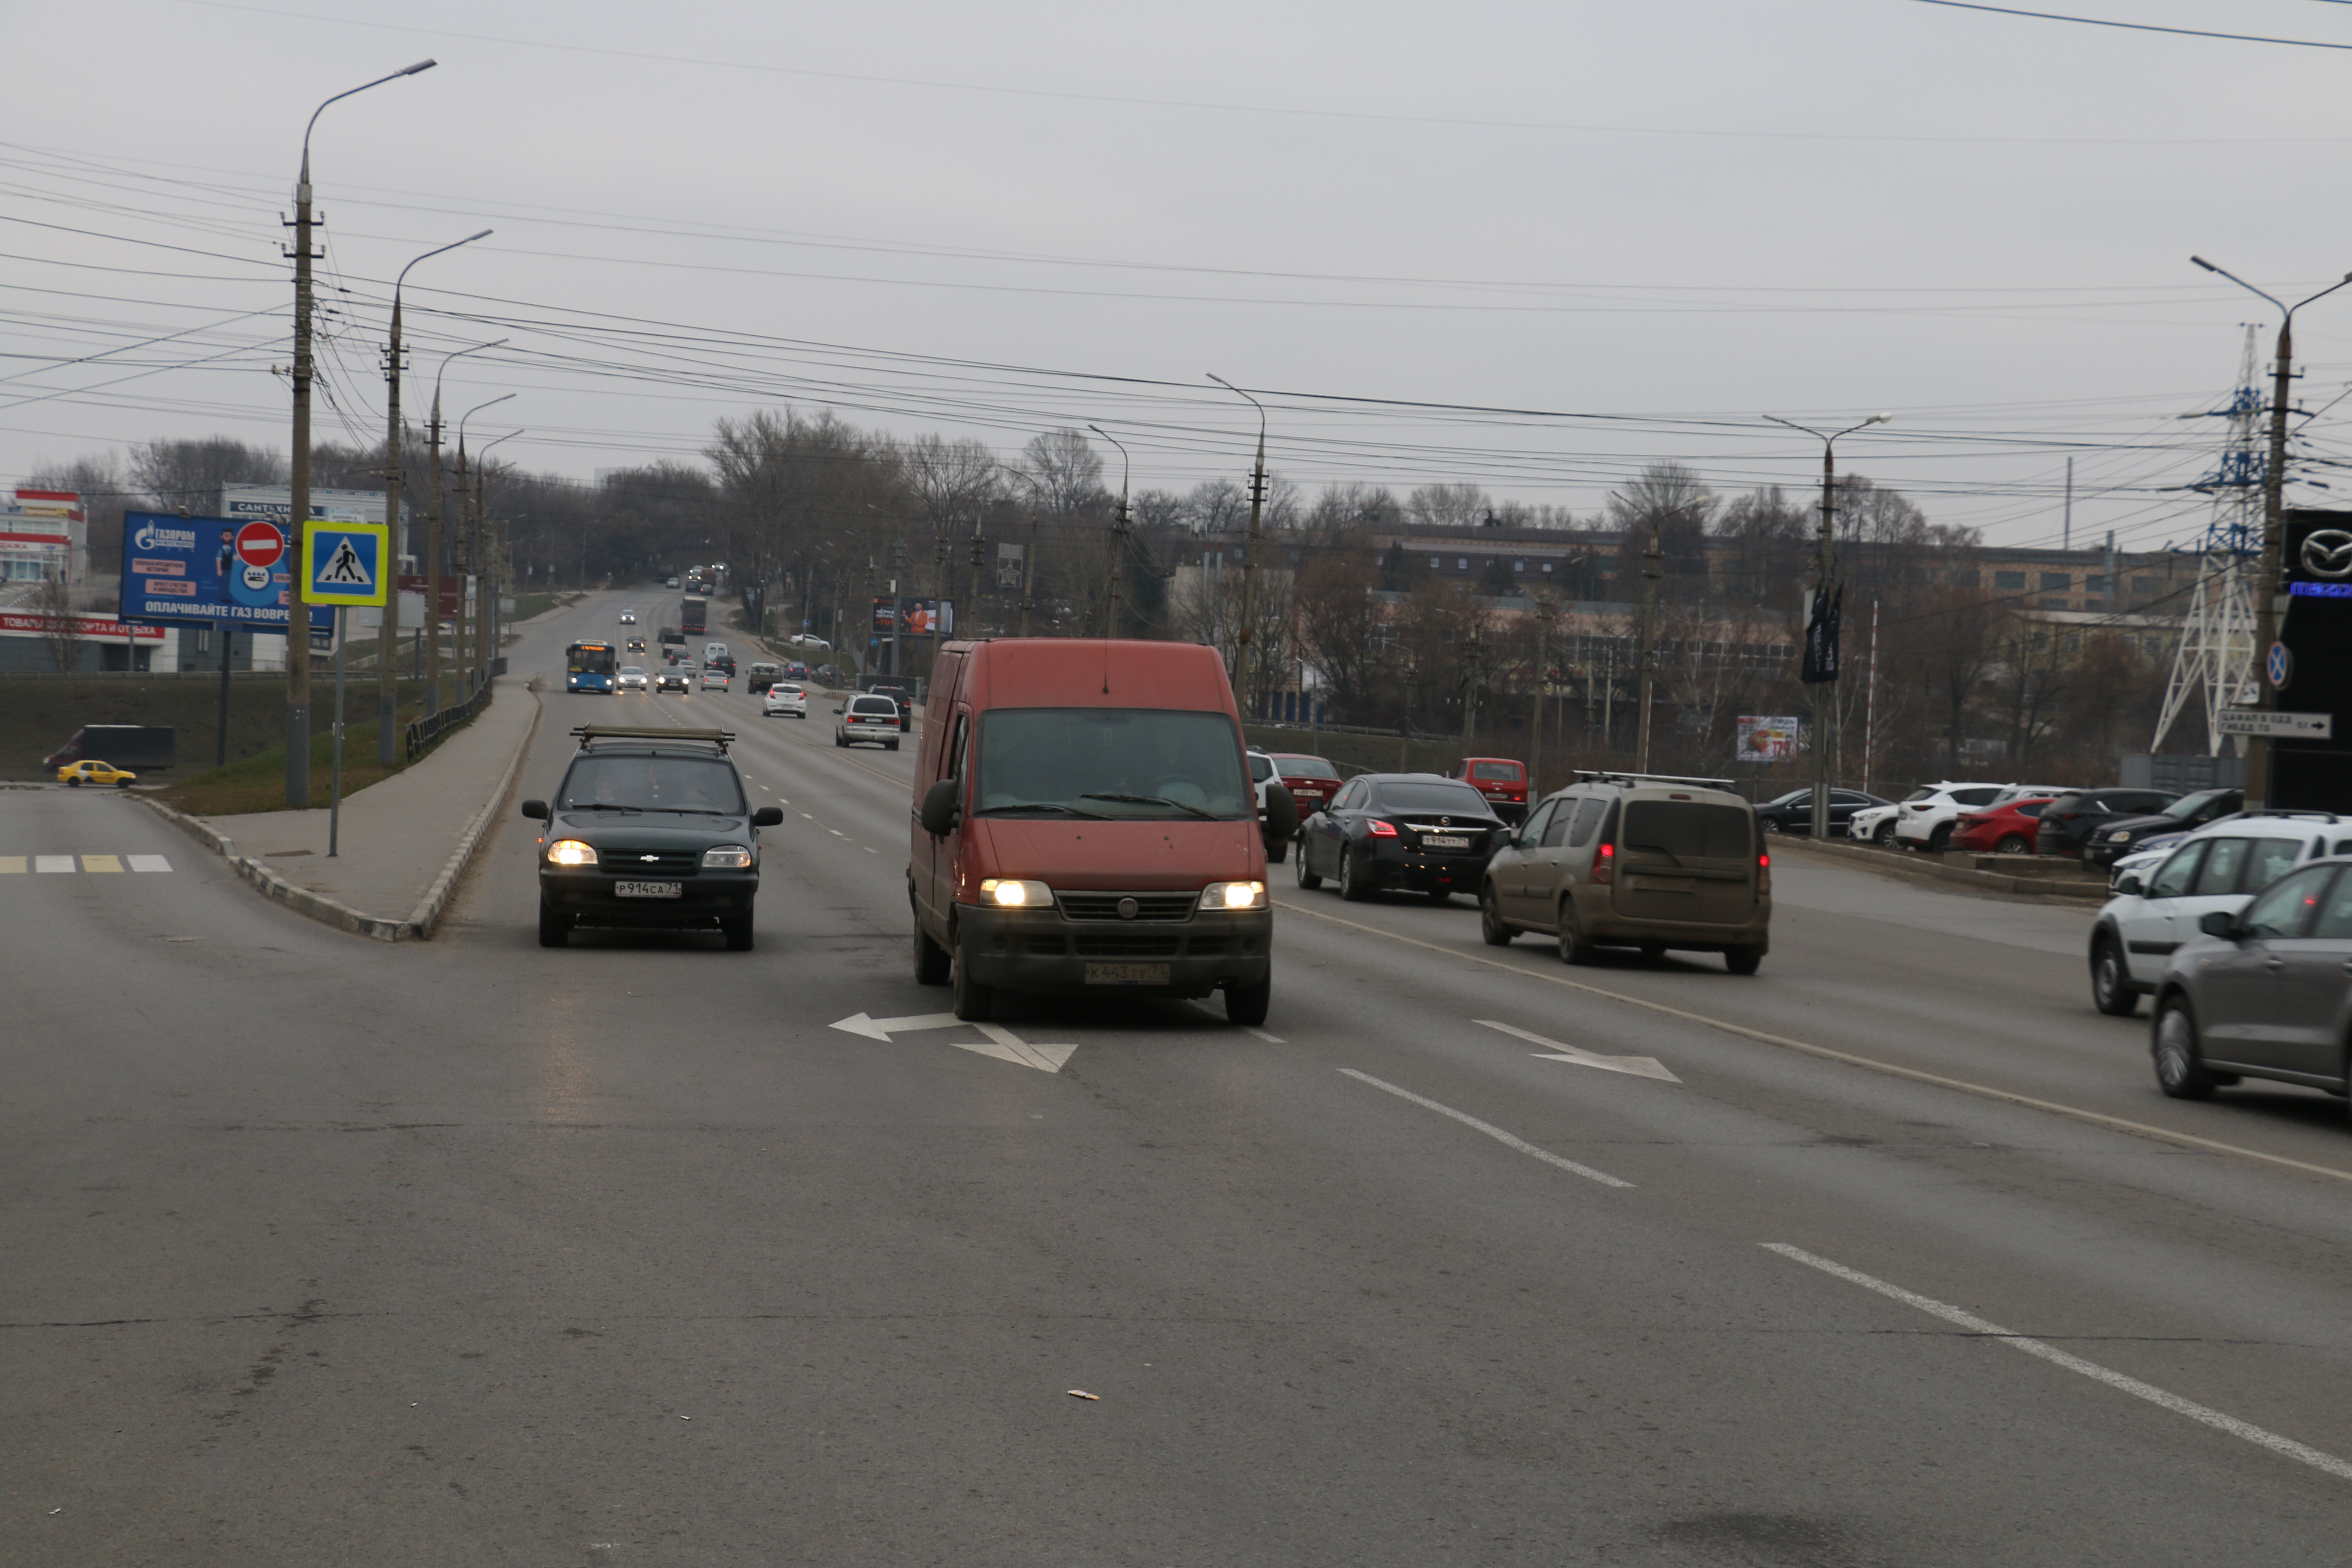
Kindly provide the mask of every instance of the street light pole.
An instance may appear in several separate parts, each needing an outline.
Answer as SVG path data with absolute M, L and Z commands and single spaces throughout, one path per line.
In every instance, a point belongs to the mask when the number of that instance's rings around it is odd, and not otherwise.
M 408 542 L 401 527 L 400 512 L 403 475 L 403 437 L 401 395 L 403 373 L 402 289 L 406 274 L 416 263 L 489 236 L 493 231 L 486 229 L 414 258 L 396 277 L 391 319 L 390 347 L 385 368 L 388 409 L 385 467 L 385 521 L 391 545 L 387 567 L 394 578 L 380 619 L 378 647 L 378 764 L 388 769 L 394 763 L 397 703 L 396 659 L 399 616 L 398 561 Z
M 1266 489 L 1265 449 L 1266 440 L 1266 416 L 1263 406 L 1255 397 L 1211 372 L 1208 378 L 1245 399 L 1259 412 L 1261 423 L 1250 488 L 1251 507 L 1248 531 L 1245 539 L 1239 621 L 1232 675 L 1237 696 L 1244 702 L 1248 700 L 1241 695 L 1245 683 L 1254 627 L 1253 616 L 1254 582 L 1257 548 L 1261 536 L 1262 510 Z
M 1835 573 L 1833 536 L 1834 498 L 1833 441 L 1846 435 L 1887 420 L 1889 416 L 1881 413 L 1843 429 L 1829 434 L 1769 415 L 1763 416 L 1769 421 L 1815 437 L 1823 442 L 1822 485 L 1818 553 L 1817 614 L 1826 615 Z M 1830 837 L 1831 758 L 1830 722 L 1836 713 L 1833 694 L 1834 670 L 1814 684 L 1812 741 L 1814 770 L 1810 833 L 1819 842 Z
M 319 117 L 329 105 L 373 87 L 434 68 L 436 61 L 429 58 L 331 97 L 320 104 L 306 125 L 295 197 L 296 263 L 292 380 L 292 418 L 289 524 L 292 560 L 289 576 L 287 647 L 286 799 L 289 807 L 309 806 L 310 722 L 310 628 L 301 557 L 301 542 L 310 510 L 312 357 L 311 342 L 313 195 L 310 161 L 310 140 Z
M 1031 495 L 1027 552 L 1023 563 L 1023 594 L 1020 609 L 1019 637 L 1030 637 L 1039 523 L 1042 506 L 1042 488 L 1038 480 L 1019 469 L 1004 468 L 1005 475 L 1028 486 Z
M 486 445 L 477 458 L 475 479 L 474 532 L 468 542 L 469 560 L 477 564 L 477 605 L 474 668 L 486 681 L 497 645 L 495 631 L 500 599 L 499 587 L 490 567 L 498 563 L 496 542 L 491 536 L 487 513 L 487 482 L 489 452 L 498 445 L 526 432 L 519 427 Z
M 1110 576 L 1107 637 L 1117 637 L 1120 631 L 1121 580 L 1126 571 L 1129 485 L 1131 461 L 1124 445 L 1097 426 L 1090 425 L 1087 427 L 1111 444 L 1120 451 L 1123 462 L 1122 489 L 1113 528 L 1113 560 Z
M 426 648 L 425 707 L 427 717 L 438 713 L 440 694 L 439 590 L 442 536 L 443 478 L 441 459 L 441 388 L 443 376 L 453 359 L 501 345 L 508 341 L 503 339 L 456 350 L 446 355 L 436 372 L 429 432 L 431 489 L 429 498 L 427 546 L 424 562 L 425 587 L 422 631 Z
M 2283 317 L 2276 344 L 2269 452 L 2263 484 L 2264 517 L 2263 551 L 2255 584 L 2255 658 L 2259 708 L 2273 710 L 2278 706 L 2276 684 L 2271 677 L 2269 649 L 2278 638 L 2277 586 L 2283 572 L 2283 491 L 2286 453 L 2287 418 L 2292 376 L 2292 321 L 2296 310 L 2352 283 L 2352 274 L 2291 306 L 2202 258 L 2192 256 L 2194 265 L 2227 279 L 2281 310 Z M 2242 809 L 2249 814 L 2263 810 L 2270 800 L 2271 737 L 2254 734 L 2246 738 Z
M 460 677 L 461 702 L 471 696 L 467 682 L 469 633 L 479 614 L 468 615 L 467 578 L 477 575 L 476 548 L 478 542 L 479 516 L 473 505 L 475 487 L 469 483 L 465 428 L 472 415 L 496 404 L 513 399 L 516 394 L 508 394 L 484 402 L 468 410 L 459 420 L 458 467 L 457 487 L 464 543 L 463 568 L 458 574 L 458 588 L 454 626 L 452 657 Z

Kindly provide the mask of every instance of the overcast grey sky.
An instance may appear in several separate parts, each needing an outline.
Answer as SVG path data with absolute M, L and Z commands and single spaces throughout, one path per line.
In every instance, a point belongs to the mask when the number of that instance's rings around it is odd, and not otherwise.
M 1677 458 L 1721 489 L 1816 480 L 1820 447 L 1759 417 L 1894 423 L 1841 445 L 1841 461 L 2004 543 L 2056 542 L 2065 455 L 2077 456 L 2076 542 L 2113 526 L 2136 546 L 2193 534 L 2205 504 L 2174 487 L 2210 468 L 2218 422 L 2178 418 L 2224 396 L 2260 302 L 2188 264 L 2194 251 L 2294 299 L 2352 269 L 2343 181 L 2352 52 L 2127 32 L 1898 0 L 1402 5 L 1399 0 L 853 5 L 309 0 L 13 0 L 0 7 L 13 109 L 1 137 L 0 476 L 150 437 L 215 434 L 285 446 L 290 289 L 279 247 L 305 120 L 320 100 L 428 55 L 440 66 L 329 108 L 311 143 L 332 301 L 319 438 L 382 437 L 387 285 L 411 257 L 488 225 L 497 235 L 410 274 L 411 412 L 420 418 L 442 353 L 468 342 L 512 340 L 449 371 L 451 413 L 514 391 L 474 426 L 527 467 L 571 475 L 698 450 L 716 416 L 792 404 L 900 431 L 977 436 L 1009 456 L 1038 428 L 1096 422 L 1129 442 L 1139 486 L 1181 487 L 1245 468 L 1255 422 L 1205 371 L 1273 396 L 1273 462 L 1296 481 L 1463 482 L 1588 512 L 1643 462 Z M 2046 11 L 2352 45 L 2352 7 L 2331 0 L 2047 0 Z M 2302 403 L 2316 410 L 2352 379 L 2352 289 L 2297 318 Z M 2308 427 L 2310 456 L 2352 460 L 2350 397 Z M 1494 418 L 1354 399 L 1603 416 Z

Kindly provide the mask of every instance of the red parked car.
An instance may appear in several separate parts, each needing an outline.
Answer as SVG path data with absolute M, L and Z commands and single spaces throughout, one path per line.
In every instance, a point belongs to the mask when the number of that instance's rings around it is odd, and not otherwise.
M 1300 821 L 1324 806 L 1343 783 L 1336 767 L 1327 760 L 1311 754 L 1268 752 L 1276 771 L 1276 775 L 1296 800 Z
M 1449 776 L 1466 781 L 1485 797 L 1491 810 L 1506 823 L 1517 824 L 1526 818 L 1528 808 L 1528 776 L 1524 763 L 1517 760 L 1486 757 L 1465 758 L 1457 770 Z
M 1963 812 L 1955 821 L 1949 843 L 1952 849 L 1965 852 L 2028 855 L 2036 851 L 2040 816 L 2055 796 L 2016 800 L 1979 811 Z

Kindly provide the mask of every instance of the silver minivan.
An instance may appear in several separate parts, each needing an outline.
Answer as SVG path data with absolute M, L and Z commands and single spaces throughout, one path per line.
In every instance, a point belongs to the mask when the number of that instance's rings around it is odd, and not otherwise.
M 1770 905 L 1769 866 L 1753 807 L 1724 781 L 1594 773 L 1542 801 L 1489 861 L 1480 890 L 1482 936 L 1491 945 L 1506 945 L 1522 930 L 1552 934 L 1566 963 L 1587 963 L 1600 946 L 1630 946 L 1653 958 L 1675 950 L 1721 952 L 1732 973 L 1754 974 L 1769 949 Z

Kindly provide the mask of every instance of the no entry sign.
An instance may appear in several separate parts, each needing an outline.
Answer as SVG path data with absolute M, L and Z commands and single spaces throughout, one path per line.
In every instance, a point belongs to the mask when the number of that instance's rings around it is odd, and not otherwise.
M 247 521 L 236 531 L 234 546 L 237 560 L 247 566 L 266 569 L 276 564 L 285 552 L 284 536 L 274 523 L 260 521 Z

